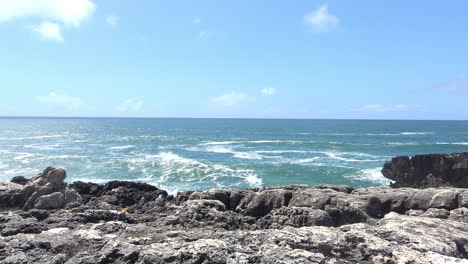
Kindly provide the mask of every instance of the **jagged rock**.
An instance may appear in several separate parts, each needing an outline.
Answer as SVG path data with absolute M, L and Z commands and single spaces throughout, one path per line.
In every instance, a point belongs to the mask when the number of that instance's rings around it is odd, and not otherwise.
M 22 185 L 26 185 L 29 181 L 29 179 L 28 179 L 23 176 L 16 176 L 12 178 L 10 182 L 15 183 Z
M 451 211 L 449 216 L 448 219 L 456 221 L 468 223 L 468 208 L 464 208 L 462 207 L 460 208 L 455 209 Z
M 37 198 L 34 205 L 34 208 L 39 209 L 54 209 L 65 208 L 66 206 L 70 207 L 74 207 L 79 206 L 82 202 L 82 198 L 75 190 L 70 188 L 66 188 L 63 192 L 56 192 L 48 195 L 44 195 Z
M 0 263 L 136 263 L 140 264 L 157 263 L 364 263 L 394 264 L 399 263 L 425 264 L 454 263 L 468 263 L 468 225 L 467 190 L 456 188 L 434 188 L 424 189 L 402 188 L 354 188 L 343 186 L 326 185 L 316 186 L 297 185 L 236 190 L 232 189 L 182 192 L 170 200 L 166 192 L 148 184 L 115 181 L 104 185 L 78 182 L 65 186 L 60 181 L 62 172 L 49 169 L 34 178 L 24 186 L 13 183 L 0 183 Z M 18 205 L 29 200 L 34 193 L 41 193 L 34 199 L 33 208 L 26 211 L 20 210 Z M 16 204 L 16 208 L 8 208 L 7 204 Z
M 112 205 L 118 206 L 123 208 L 137 205 L 138 203 L 143 204 L 150 201 L 154 201 L 162 195 L 163 197 L 167 197 L 167 192 L 163 190 L 160 190 L 154 186 L 148 184 L 135 182 L 119 181 L 112 181 L 101 187 L 99 191 L 90 201 L 95 204 L 102 202 L 105 202 Z M 86 194 L 93 196 L 90 191 Z
M 93 197 L 97 196 L 99 193 L 104 187 L 103 185 L 88 182 L 88 183 L 83 182 L 79 181 L 76 181 L 70 184 L 69 183 L 69 187 L 77 191 L 80 195 L 85 203 L 87 202 Z
M 251 193 L 241 199 L 239 204 L 236 209 L 237 212 L 241 212 L 246 215 L 251 216 L 257 217 L 261 217 L 267 214 L 272 210 L 283 206 L 287 206 L 292 196 L 292 192 L 285 190 L 280 190 L 270 189 L 272 190 L 267 190 Z
M 439 187 L 446 186 L 464 188 L 468 188 L 468 151 L 463 153 L 443 154 L 438 154 L 418 155 L 411 157 L 404 156 L 396 157 L 385 163 L 382 173 L 385 177 L 396 182 L 391 184 L 392 187 L 411 187 L 416 188 Z
M 425 211 L 425 212 L 420 215 L 426 217 L 430 217 L 437 218 L 446 219 L 449 217 L 450 213 L 448 210 L 442 209 L 433 208 L 429 208 L 429 209 Z
M 0 182 L 0 209 L 4 208 L 15 207 L 18 203 L 19 198 L 20 200 L 19 194 L 23 187 L 19 184 L 8 182 Z
M 48 167 L 41 173 L 27 181 L 24 185 L 13 183 L 0 183 L 0 208 L 11 207 L 17 207 L 26 210 L 34 208 L 43 209 L 56 209 L 63 208 L 67 206 L 73 207 L 78 206 L 82 203 L 82 198 L 75 190 L 68 188 L 64 180 L 66 177 L 66 172 L 62 169 L 56 169 L 52 167 Z M 15 177 L 13 181 L 24 183 L 24 182 L 21 178 Z

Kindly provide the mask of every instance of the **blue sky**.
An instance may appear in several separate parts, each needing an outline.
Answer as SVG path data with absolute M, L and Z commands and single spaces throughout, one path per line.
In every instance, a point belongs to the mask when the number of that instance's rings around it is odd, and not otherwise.
M 468 119 L 468 2 L 464 0 L 442 1 L 313 1 L 245 0 L 230 1 L 208 0 L 191 1 L 69 0 L 0 0 L 0 89 L 0 116 L 197 117 L 316 118 L 429 119 Z

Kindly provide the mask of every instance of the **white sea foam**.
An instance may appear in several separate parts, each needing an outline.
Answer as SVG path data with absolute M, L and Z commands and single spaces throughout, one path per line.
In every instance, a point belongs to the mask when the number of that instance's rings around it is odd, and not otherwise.
M 244 181 L 244 183 L 251 187 L 261 187 L 262 181 L 257 175 L 254 170 L 248 169 L 234 169 L 225 165 L 217 164 L 205 163 L 195 160 L 186 158 L 170 152 L 162 152 L 156 155 L 148 155 L 131 159 L 126 161 L 129 165 L 129 170 L 135 172 L 139 172 L 147 176 L 144 178 L 159 186 L 161 185 L 170 186 L 175 183 L 178 184 L 187 184 L 191 182 L 191 185 L 187 185 L 191 188 L 200 184 L 214 184 L 219 187 L 226 187 L 223 182 L 230 178 L 238 178 Z M 243 183 L 238 181 L 234 185 Z
M 234 155 L 234 157 L 244 159 L 252 159 L 259 160 L 263 158 L 262 156 L 257 153 L 253 152 L 235 152 Z
M 31 144 L 29 145 L 25 145 L 22 147 L 27 148 L 41 150 L 53 150 L 58 149 L 56 148 L 60 146 L 60 144 L 44 145 L 35 145 Z
M 377 161 L 379 160 L 371 159 L 357 159 L 341 157 L 340 155 L 346 154 L 345 153 L 341 153 L 327 152 L 323 153 L 325 154 L 331 158 L 343 161 L 350 162 L 368 162 Z M 367 154 L 361 153 L 356 153 L 353 155 L 358 156 L 363 156 L 363 155 L 367 156 Z
M 441 145 L 468 145 L 468 142 L 437 142 L 434 144 Z
M 403 132 L 399 134 L 403 135 L 423 135 L 436 134 L 433 132 Z
M 233 149 L 232 148 L 221 145 L 213 145 L 215 146 L 210 146 L 205 149 L 205 151 L 217 153 L 234 153 Z
M 371 136 L 393 136 L 410 135 L 425 135 L 436 134 L 433 132 L 403 132 L 399 133 L 369 133 L 364 135 Z
M 383 176 L 381 172 L 381 168 L 379 167 L 375 167 L 377 168 L 366 169 L 362 169 L 359 173 L 355 175 L 345 176 L 346 177 L 364 181 L 370 181 L 380 185 L 388 185 L 391 181 Z
M 388 145 L 403 146 L 407 146 L 418 145 L 420 144 L 416 142 L 389 142 L 384 144 Z
M 364 135 L 371 136 L 398 136 L 402 134 L 400 133 L 369 133 Z
M 306 158 L 300 159 L 290 160 L 290 163 L 297 164 L 309 164 L 314 163 L 318 160 L 324 159 L 321 157 L 313 157 L 311 158 Z M 316 165 L 319 163 L 314 164 Z
M 133 145 L 127 145 L 125 146 L 120 146 L 110 147 L 109 150 L 122 150 L 134 148 L 136 147 Z
M 353 136 L 357 134 L 354 133 L 320 133 L 320 135 L 324 135 L 339 136 Z
M 18 156 L 17 156 L 13 159 L 17 160 L 21 160 L 29 158 L 34 156 L 34 154 L 30 153 L 16 153 L 20 155 Z
M 294 144 L 309 143 L 313 143 L 316 141 L 307 141 L 287 140 L 251 140 L 249 141 L 220 141 L 206 142 L 199 144 L 202 145 L 223 145 L 242 144 L 262 144 L 275 143 Z
M 259 160 L 263 158 L 263 156 L 259 154 L 255 151 L 250 151 L 246 152 L 240 151 L 236 151 L 231 147 L 223 145 L 207 145 L 209 146 L 205 148 L 201 148 L 201 149 L 196 147 L 186 148 L 186 150 L 193 151 L 203 151 L 217 153 L 228 154 L 232 154 L 233 157 L 243 159 L 250 159 Z
M 41 135 L 43 136 L 38 136 L 20 137 L 14 137 L 10 138 L 8 137 L 4 137 L 0 138 L 0 140 L 25 140 L 36 139 L 53 138 L 65 137 L 67 135 Z
M 309 151 L 299 150 L 276 150 L 264 151 L 258 150 L 260 151 L 254 151 L 257 153 L 274 154 L 293 153 L 309 153 Z
M 239 141 L 214 141 L 212 142 L 208 142 L 202 143 L 199 145 L 222 145 L 235 144 L 241 142 Z

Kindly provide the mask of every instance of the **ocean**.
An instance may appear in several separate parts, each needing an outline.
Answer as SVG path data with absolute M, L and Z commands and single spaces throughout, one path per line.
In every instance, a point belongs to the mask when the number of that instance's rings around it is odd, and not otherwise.
M 434 153 L 468 152 L 468 121 L 404 121 L 360 120 L 284 120 L 262 119 L 186 119 L 76 118 L 0 118 L 0 181 L 7 181 L 19 174 L 30 178 L 48 166 L 66 168 L 68 182 L 79 180 L 103 183 L 112 180 L 124 180 L 146 182 L 174 193 L 185 190 L 220 188 L 242 188 L 296 184 L 344 184 L 356 187 L 364 187 L 388 185 L 389 181 L 383 177 L 380 171 L 385 161 L 394 156 Z

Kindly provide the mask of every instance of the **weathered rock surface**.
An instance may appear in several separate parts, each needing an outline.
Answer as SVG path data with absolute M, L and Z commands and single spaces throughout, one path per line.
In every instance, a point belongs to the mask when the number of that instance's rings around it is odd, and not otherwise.
M 386 162 L 382 171 L 383 175 L 387 178 L 396 181 L 390 186 L 395 187 L 411 187 L 416 188 L 439 187 L 447 186 L 451 187 L 468 188 L 468 152 L 463 153 L 418 155 L 411 157 L 405 156 L 395 157 L 390 161 Z
M 323 185 L 314 187 L 303 185 L 236 190 L 232 189 L 218 189 L 182 192 L 173 197 L 153 186 L 141 183 L 113 181 L 103 185 L 91 183 L 76 182 L 60 189 L 63 171 L 48 168 L 40 178 L 34 177 L 24 185 L 13 183 L 0 183 L 0 263 L 209 263 L 468 263 L 468 206 L 466 189 L 445 187 L 424 189 L 404 188 L 353 188 L 346 186 Z M 38 192 L 30 209 L 20 202 L 30 200 L 33 194 Z M 38 183 L 33 192 L 24 190 L 34 182 Z

